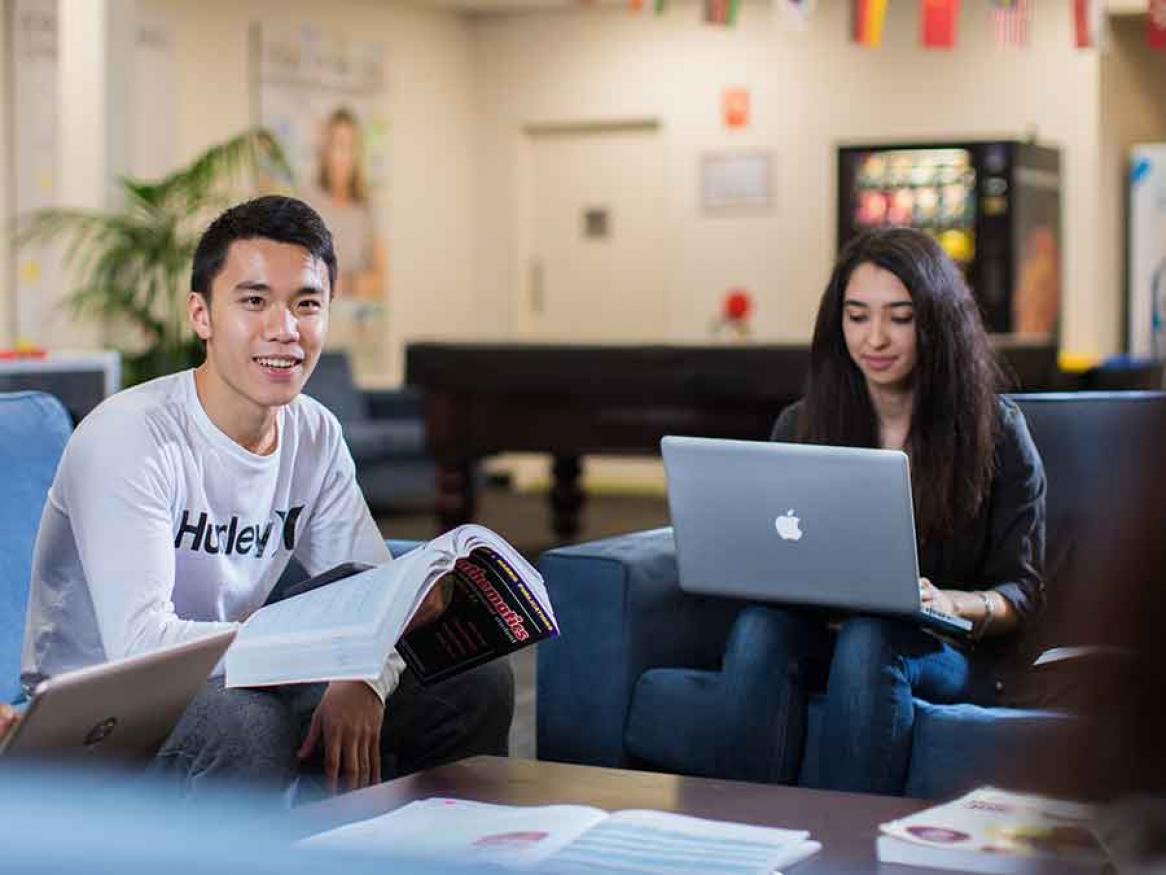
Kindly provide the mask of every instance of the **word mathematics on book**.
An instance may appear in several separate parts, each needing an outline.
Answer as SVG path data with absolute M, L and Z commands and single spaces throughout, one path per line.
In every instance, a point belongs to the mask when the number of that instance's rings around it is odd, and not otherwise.
M 821 847 L 806 831 L 756 826 L 698 818 L 659 811 L 630 810 L 611 813 L 594 807 L 574 805 L 508 806 L 445 798 L 432 798 L 411 803 L 387 814 L 351 824 L 302 840 L 301 846 L 334 849 L 356 854 L 406 857 L 471 867 L 466 871 L 532 870 L 542 873 L 590 872 L 653 873 L 698 873 L 710 875 L 768 875 L 817 853 Z
M 375 567 L 348 563 L 291 588 L 289 597 L 259 609 L 243 625 L 225 658 L 226 686 L 241 687 L 354 679 L 371 680 L 379 676 L 394 645 L 422 684 L 431 684 L 557 634 L 558 626 L 541 575 L 503 538 L 481 526 L 466 524 L 390 562 Z M 434 586 L 441 586 L 445 608 L 436 618 L 410 629 L 408 625 Z

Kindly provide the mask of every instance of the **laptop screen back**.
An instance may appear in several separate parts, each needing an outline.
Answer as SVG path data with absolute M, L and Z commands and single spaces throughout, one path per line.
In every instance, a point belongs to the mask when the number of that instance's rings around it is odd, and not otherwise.
M 918 611 L 918 572 L 908 458 L 899 451 L 677 437 L 662 439 L 670 509 L 675 535 L 681 588 L 691 592 L 783 603 L 839 607 L 853 610 L 908 615 Z

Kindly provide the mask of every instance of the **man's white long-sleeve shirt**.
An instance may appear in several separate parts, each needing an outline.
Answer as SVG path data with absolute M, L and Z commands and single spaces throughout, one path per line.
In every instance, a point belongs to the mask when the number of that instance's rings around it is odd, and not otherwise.
M 345 560 L 384 563 L 391 559 L 355 481 L 355 468 L 337 419 L 314 399 L 301 395 L 278 412 L 278 449 L 260 456 L 243 449 L 210 421 L 198 398 L 192 370 L 127 389 L 104 402 L 82 421 L 67 445 L 45 504 L 35 548 L 22 661 L 22 676 L 49 675 L 186 641 L 242 621 L 263 604 L 293 555 L 312 576 Z M 383 699 L 395 686 L 403 664 L 394 650 L 380 679 L 369 683 Z

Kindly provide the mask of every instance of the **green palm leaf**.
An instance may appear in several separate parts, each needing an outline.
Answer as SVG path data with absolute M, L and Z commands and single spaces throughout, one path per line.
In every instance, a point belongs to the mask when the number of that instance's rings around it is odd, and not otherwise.
M 159 180 L 145 180 L 123 177 L 119 181 L 124 203 L 119 211 L 107 211 L 55 208 L 41 210 L 20 219 L 16 235 L 17 246 L 50 245 L 61 247 L 63 260 L 72 281 L 65 303 L 75 313 L 131 327 L 144 349 L 123 350 L 131 383 L 195 363 L 202 349 L 187 325 L 186 296 L 192 258 L 208 214 L 238 199 L 242 190 L 254 190 L 259 174 L 289 186 L 293 174 L 275 138 L 264 129 L 253 129 L 205 151 L 188 165 Z

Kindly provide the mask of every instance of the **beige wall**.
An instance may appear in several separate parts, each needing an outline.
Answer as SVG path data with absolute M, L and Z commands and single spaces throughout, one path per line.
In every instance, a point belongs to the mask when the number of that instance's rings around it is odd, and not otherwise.
M 982 4 L 964 4 L 958 49 L 948 53 L 917 48 L 917 3 L 890 3 L 884 48 L 868 51 L 847 43 L 848 3 L 823 2 L 807 34 L 791 34 L 773 24 L 765 4 L 745 3 L 738 27 L 724 30 L 702 25 L 694 4 L 673 0 L 665 16 L 631 17 L 621 8 L 478 18 L 474 31 L 479 129 L 477 305 L 481 324 L 500 332 L 512 323 L 522 277 L 516 240 L 518 132 L 525 123 L 652 116 L 663 121 L 671 196 L 668 294 L 672 316 L 665 335 L 672 339 L 702 338 L 723 289 L 740 283 L 752 288 L 758 298 L 757 335 L 766 340 L 807 340 L 816 304 L 834 253 L 835 186 L 834 145 L 846 140 L 968 137 L 1022 137 L 1034 127 L 1043 140 L 1063 147 L 1066 299 L 1062 344 L 1080 352 L 1108 352 L 1121 336 L 1112 301 L 1097 297 L 1100 241 L 1091 205 L 1098 203 L 1098 54 L 1074 49 L 1068 3 L 1039 0 L 1033 44 L 1028 51 L 995 49 Z M 776 163 L 775 206 L 770 214 L 745 218 L 706 217 L 697 206 L 697 163 L 702 151 L 737 146 L 773 149 Z M 723 86 L 747 86 L 752 92 L 754 121 L 746 132 L 726 132 L 719 119 L 719 96 Z
M 1101 200 L 1098 208 L 1099 224 L 1105 235 L 1098 241 L 1102 284 L 1099 288 L 1101 299 L 1112 302 L 1113 315 L 1124 330 L 1126 322 L 1125 293 L 1125 229 L 1128 159 L 1129 147 L 1136 143 L 1166 141 L 1166 53 L 1151 50 L 1146 43 L 1146 15 L 1114 17 L 1112 21 L 1110 50 L 1102 56 L 1100 70 L 1101 116 Z
M 620 6 L 469 17 L 422 0 L 185 0 L 137 0 L 144 12 L 166 16 L 176 25 L 178 158 L 184 159 L 251 123 L 248 28 L 256 20 L 302 21 L 385 42 L 388 53 L 392 191 L 388 207 L 392 325 L 389 338 L 397 365 L 385 379 L 399 379 L 402 342 L 419 337 L 508 337 L 514 329 L 524 273 L 518 262 L 520 126 L 534 122 L 656 117 L 663 123 L 669 191 L 669 339 L 702 339 L 716 302 L 727 285 L 747 285 L 759 298 L 756 331 L 761 339 L 805 341 L 834 247 L 834 146 L 839 140 L 1019 136 L 1035 125 L 1042 139 L 1062 145 L 1065 170 L 1065 348 L 1088 353 L 1113 352 L 1121 339 L 1121 268 L 1120 149 L 1149 116 L 1154 96 L 1144 90 L 1130 109 L 1120 99 L 1130 75 L 1143 82 L 1146 58 L 1125 59 L 1145 19 L 1127 19 L 1131 35 L 1117 34 L 1118 58 L 1073 49 L 1068 3 L 1039 0 L 1034 43 L 1028 52 L 993 48 L 981 4 L 964 4 L 959 49 L 932 53 L 916 47 L 916 3 L 891 3 L 884 49 L 869 52 L 847 43 L 847 3 L 823 2 L 808 34 L 790 34 L 772 25 L 766 3 L 745 2 L 738 28 L 724 30 L 701 25 L 693 0 L 671 0 L 668 15 L 632 17 Z M 738 146 L 772 149 L 775 156 L 775 207 L 767 215 L 706 218 L 697 205 L 697 165 L 701 152 Z M 744 85 L 752 91 L 754 121 L 746 132 L 727 132 L 719 122 L 719 93 L 725 85 Z M 7 293 L 0 296 L 0 342 L 6 325 Z M 1100 134 L 1106 124 L 1121 134 Z
M 234 134 L 252 122 L 248 36 L 251 22 L 265 20 L 314 24 L 357 39 L 384 41 L 388 62 L 387 111 L 391 120 L 390 147 L 391 189 L 387 203 L 390 287 L 390 341 L 395 351 L 395 367 L 385 382 L 400 380 L 402 340 L 411 337 L 437 334 L 466 335 L 474 333 L 472 293 L 474 158 L 473 78 L 470 25 L 462 16 L 420 3 L 335 0 L 326 4 L 305 0 L 141 0 L 143 7 L 174 20 L 178 61 L 178 113 L 180 160 L 187 160 L 209 145 Z

